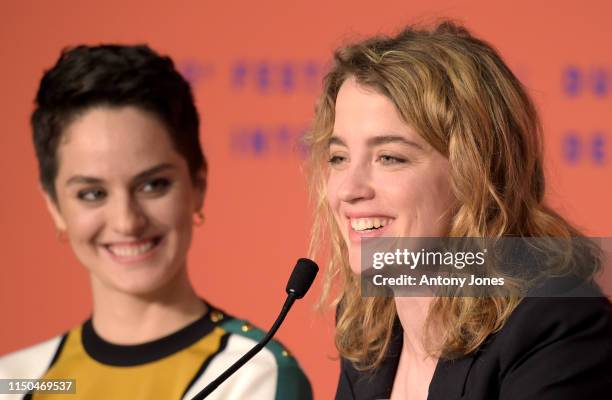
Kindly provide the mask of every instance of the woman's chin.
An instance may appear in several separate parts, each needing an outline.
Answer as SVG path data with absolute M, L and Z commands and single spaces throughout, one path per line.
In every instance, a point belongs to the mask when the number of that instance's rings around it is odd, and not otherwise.
M 137 297 L 155 297 L 167 292 L 171 289 L 173 278 L 170 276 L 163 274 L 156 276 L 151 274 L 147 276 L 142 276 L 139 274 L 126 274 L 123 276 L 118 276 L 94 278 L 97 283 L 93 285 L 99 287 L 104 291 L 109 292 L 120 293 L 126 295 Z

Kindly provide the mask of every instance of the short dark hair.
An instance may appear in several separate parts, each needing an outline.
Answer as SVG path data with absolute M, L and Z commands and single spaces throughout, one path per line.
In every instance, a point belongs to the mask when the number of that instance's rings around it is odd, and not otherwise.
M 44 190 L 56 201 L 56 195 L 54 183 L 58 170 L 57 148 L 64 130 L 76 117 L 92 107 L 99 106 L 119 107 L 134 106 L 154 114 L 165 124 L 176 151 L 184 157 L 188 165 L 192 181 L 198 183 L 200 172 L 207 174 L 207 164 L 199 141 L 199 119 L 190 85 L 180 74 L 169 57 L 161 56 L 146 45 L 109 45 L 89 46 L 82 45 L 64 49 L 55 65 L 43 75 L 35 100 L 36 108 L 31 117 L 34 144 L 39 166 L 39 179 Z

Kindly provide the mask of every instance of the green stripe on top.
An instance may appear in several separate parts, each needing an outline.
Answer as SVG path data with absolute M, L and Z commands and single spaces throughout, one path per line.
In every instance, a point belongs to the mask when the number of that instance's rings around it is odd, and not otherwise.
M 312 400 L 312 390 L 308 379 L 300 367 L 295 358 L 291 356 L 287 350 L 277 340 L 272 340 L 264 347 L 273 353 L 278 369 L 278 379 L 275 400 Z M 239 335 L 253 340 L 259 342 L 267 333 L 245 321 L 232 318 L 223 321 L 219 324 L 221 328 L 230 333 Z

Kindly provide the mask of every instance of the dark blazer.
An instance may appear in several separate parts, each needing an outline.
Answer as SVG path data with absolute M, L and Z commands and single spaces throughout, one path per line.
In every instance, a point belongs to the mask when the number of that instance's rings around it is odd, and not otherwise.
M 455 399 L 486 400 L 567 400 L 571 399 L 588 400 L 612 400 L 612 307 L 605 297 L 536 297 L 524 299 L 510 316 L 502 330 L 492 336 L 474 353 L 456 360 L 439 360 L 429 387 L 428 400 L 451 400 Z M 383 363 L 372 373 L 360 372 L 348 361 L 342 358 L 340 375 L 336 400 L 363 400 L 386 399 L 390 397 L 402 346 L 403 331 L 400 324 L 396 322 L 391 344 Z M 593 295 L 589 292 L 583 295 Z

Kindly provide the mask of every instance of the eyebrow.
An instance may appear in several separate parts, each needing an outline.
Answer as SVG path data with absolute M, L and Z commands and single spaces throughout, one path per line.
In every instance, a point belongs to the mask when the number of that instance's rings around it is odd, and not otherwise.
M 166 170 L 176 168 L 172 164 L 164 163 L 165 164 L 160 164 L 137 174 L 131 181 L 137 181 L 142 180 L 150 176 Z M 96 177 L 79 175 L 75 175 L 66 180 L 66 186 L 73 184 L 100 184 L 104 182 L 104 180 Z
M 414 147 L 420 150 L 423 150 L 423 147 L 419 144 L 413 141 L 409 140 L 404 137 L 400 135 L 392 134 L 387 135 L 381 135 L 372 137 L 368 139 L 366 143 L 368 147 L 373 147 L 385 144 L 392 143 L 398 143 Z M 334 135 L 329 139 L 328 146 L 335 145 L 333 144 L 348 147 L 342 138 L 336 135 Z

